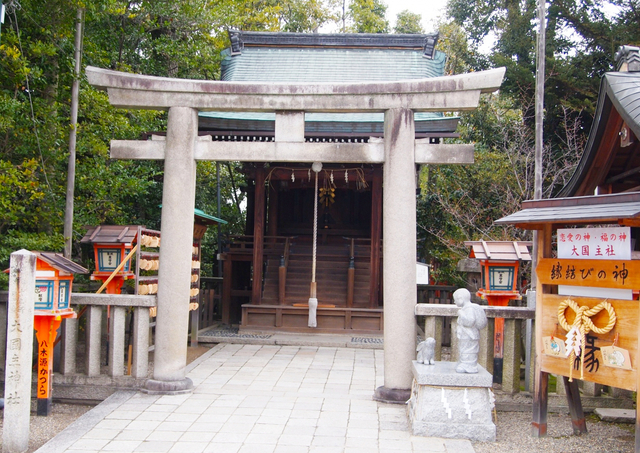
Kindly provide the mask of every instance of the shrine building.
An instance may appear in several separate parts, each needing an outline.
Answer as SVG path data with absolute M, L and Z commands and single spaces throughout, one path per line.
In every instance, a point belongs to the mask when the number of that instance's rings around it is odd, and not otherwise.
M 383 331 L 382 283 L 383 279 L 382 182 L 383 163 L 351 162 L 346 155 L 344 162 L 325 163 L 319 173 L 317 225 L 314 221 L 315 176 L 310 163 L 291 161 L 243 162 L 248 203 L 245 236 L 231 238 L 222 255 L 224 270 L 222 321 L 227 324 L 239 324 L 242 330 L 309 331 L 307 316 L 312 276 L 313 232 L 317 229 L 316 274 L 318 307 L 316 332 L 351 333 L 374 333 Z M 231 47 L 223 52 L 221 81 L 250 83 L 350 83 L 420 79 L 444 76 L 446 55 L 435 49 L 438 35 L 298 34 L 230 31 Z M 305 114 L 303 140 L 307 143 L 335 143 L 340 155 L 340 144 L 381 142 L 383 136 L 384 114 L 367 112 L 348 113 L 310 112 Z M 273 142 L 275 133 L 275 112 L 218 112 L 208 111 L 199 113 L 199 133 L 211 135 L 213 141 L 253 142 Z M 443 138 L 456 137 L 458 117 L 438 112 L 415 112 L 415 139 L 438 145 Z M 446 158 L 455 163 L 472 162 L 472 154 L 452 155 Z

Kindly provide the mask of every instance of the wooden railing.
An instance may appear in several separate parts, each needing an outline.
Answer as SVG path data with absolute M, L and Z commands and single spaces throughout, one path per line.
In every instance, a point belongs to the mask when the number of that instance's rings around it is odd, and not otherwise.
M 223 277 L 200 277 L 200 291 L 198 297 L 198 306 L 197 310 L 191 311 L 190 326 L 191 346 L 197 346 L 198 342 L 198 334 L 200 330 L 211 326 L 221 319 L 221 306 L 222 298 L 221 294 Z
M 480 350 L 477 362 L 491 373 L 493 372 L 493 356 L 494 326 L 493 319 L 498 318 L 504 318 L 504 351 L 502 385 L 502 390 L 507 393 L 516 393 L 520 391 L 520 367 L 522 351 L 521 346 L 522 320 L 535 319 L 535 309 L 526 307 L 506 307 L 482 306 L 489 320 L 488 327 L 480 331 Z M 417 304 L 415 310 L 415 316 L 425 316 L 424 331 L 426 337 L 433 337 L 436 341 L 436 360 L 441 360 L 442 354 L 443 321 L 445 317 L 451 318 L 451 361 L 458 361 L 456 332 L 458 307 L 454 305 L 444 304 Z

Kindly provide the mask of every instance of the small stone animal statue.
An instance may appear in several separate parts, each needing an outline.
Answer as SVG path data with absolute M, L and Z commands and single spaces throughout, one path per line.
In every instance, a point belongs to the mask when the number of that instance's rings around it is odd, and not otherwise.
M 434 338 L 429 337 L 424 341 L 420 342 L 415 350 L 418 352 L 417 357 L 417 362 L 422 364 L 431 365 L 435 364 L 435 346 L 436 342 Z

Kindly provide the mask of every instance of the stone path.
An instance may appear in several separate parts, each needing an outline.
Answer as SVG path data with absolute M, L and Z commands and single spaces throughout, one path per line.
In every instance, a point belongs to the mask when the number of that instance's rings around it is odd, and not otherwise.
M 449 439 L 413 437 L 409 434 L 405 406 L 380 403 L 371 400 L 374 389 L 383 382 L 383 350 L 330 347 L 220 344 L 190 365 L 189 377 L 193 380 L 195 388 L 192 394 L 172 396 L 155 396 L 132 392 L 119 392 L 86 414 L 40 449 L 39 453 L 66 452 L 180 452 L 199 453 L 252 452 L 267 453 L 274 452 L 317 453 L 324 452 L 363 453 L 396 451 L 413 452 L 474 453 L 470 441 Z

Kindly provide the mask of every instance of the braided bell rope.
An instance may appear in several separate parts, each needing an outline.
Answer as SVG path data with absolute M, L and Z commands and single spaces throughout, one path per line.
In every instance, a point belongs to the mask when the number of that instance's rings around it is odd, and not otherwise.
M 616 324 L 617 319 L 615 311 L 611 304 L 606 300 L 599 303 L 592 308 L 585 306 L 581 306 L 576 302 L 569 298 L 559 304 L 557 312 L 557 316 L 559 324 L 564 330 L 569 331 L 574 328 L 580 333 L 581 365 L 580 372 L 580 380 L 584 379 L 584 363 L 586 335 L 591 331 L 601 335 L 610 332 Z M 610 319 L 605 327 L 599 327 L 594 324 L 590 318 L 603 310 L 606 310 Z M 567 308 L 572 309 L 576 314 L 573 325 L 569 325 L 565 315 Z M 570 364 L 569 381 L 572 382 L 573 366 L 575 358 L 575 350 L 572 349 L 569 359 Z
M 313 233 L 312 258 L 312 282 L 315 282 L 316 272 L 317 241 L 318 209 L 318 171 L 315 175 L 314 210 Z

